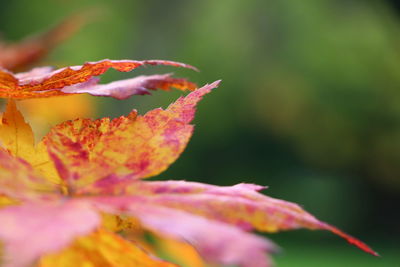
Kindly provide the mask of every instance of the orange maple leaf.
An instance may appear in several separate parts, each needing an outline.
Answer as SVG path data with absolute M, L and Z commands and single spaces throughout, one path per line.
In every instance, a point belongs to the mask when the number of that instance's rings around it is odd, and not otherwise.
M 102 74 L 111 68 L 123 72 L 127 72 L 144 65 L 165 65 L 188 68 L 196 70 L 193 66 L 177 62 L 161 60 L 146 60 L 142 61 L 126 60 L 110 60 L 106 59 L 95 62 L 88 62 L 81 66 L 73 66 L 54 70 L 49 67 L 44 67 L 36 68 L 28 72 L 15 74 L 5 69 L 0 69 L 0 98 L 24 99 L 35 98 L 39 98 L 65 95 L 77 93 L 87 93 L 95 95 L 109 96 L 121 99 L 126 98 L 135 94 L 149 94 L 148 89 L 158 89 L 168 90 L 173 87 L 183 90 L 194 90 L 196 85 L 184 79 L 179 79 L 173 78 L 168 75 L 161 75 L 143 76 L 103 85 L 97 85 L 99 80 L 94 77 Z

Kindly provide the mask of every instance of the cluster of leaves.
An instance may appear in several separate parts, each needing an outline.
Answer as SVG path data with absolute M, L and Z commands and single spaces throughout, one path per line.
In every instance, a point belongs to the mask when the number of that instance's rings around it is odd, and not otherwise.
M 193 132 L 192 121 L 194 117 L 197 103 L 219 85 L 219 81 L 198 88 L 191 82 L 166 75 L 143 76 L 101 85 L 96 77 L 111 68 L 121 71 L 130 71 L 142 65 L 165 65 L 195 69 L 191 66 L 176 62 L 156 60 L 139 61 L 125 60 L 103 60 L 55 70 L 48 67 L 36 68 L 30 71 L 16 74 L 4 68 L 0 69 L 0 97 L 8 99 L 6 110 L 2 115 L 0 130 L 0 220 L 1 265 L 9 267 L 41 266 L 178 266 L 155 257 L 156 251 L 146 241 L 145 234 L 150 232 L 162 240 L 174 240 L 184 247 L 193 247 L 204 262 L 247 267 L 266 267 L 271 265 L 270 254 L 278 250 L 272 242 L 253 234 L 252 230 L 272 233 L 278 231 L 302 228 L 328 230 L 344 238 L 350 243 L 371 254 L 376 255 L 367 245 L 334 227 L 317 219 L 294 203 L 272 198 L 258 192 L 265 187 L 245 183 L 232 186 L 219 186 L 183 181 L 146 181 L 142 179 L 158 175 L 178 158 L 186 146 Z M 165 109 L 158 108 L 140 116 L 135 109 L 126 116 L 113 119 L 77 119 L 56 125 L 37 145 L 31 128 L 17 108 L 15 99 L 42 98 L 84 93 L 123 99 L 133 95 L 146 94 L 155 89 L 169 90 L 173 87 L 192 92 L 180 98 Z

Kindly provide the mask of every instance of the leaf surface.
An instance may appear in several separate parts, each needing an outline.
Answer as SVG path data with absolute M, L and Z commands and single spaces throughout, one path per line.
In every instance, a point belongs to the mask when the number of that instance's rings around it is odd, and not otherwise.
M 34 142 L 34 138 L 32 130 L 30 126 L 25 122 L 23 117 L 21 113 L 17 110 L 15 101 L 11 100 L 7 103 L 6 109 L 2 116 L 0 127 L 0 139 L 2 146 L 12 153 L 15 156 L 25 158 L 31 158 L 35 155 Z
M 28 123 L 26 123 L 23 116 L 19 110 L 17 109 L 15 101 L 11 99 L 8 101 L 5 112 L 2 114 L 2 118 L 0 126 L 0 146 L 7 150 L 13 155 L 21 158 L 30 163 L 33 167 L 39 171 L 50 181 L 57 184 L 61 184 L 61 181 L 53 165 L 52 161 L 50 161 L 47 149 L 43 143 L 39 143 L 35 148 L 34 136 L 31 128 Z
M 49 197 L 53 194 L 52 193 L 57 191 L 58 187 L 44 178 L 37 172 L 24 160 L 11 156 L 8 152 L 1 148 L 0 149 L 0 194 L 13 199 L 25 200 Z
M 60 175 L 68 184 L 76 189 L 100 179 L 111 179 L 117 175 L 133 179 L 150 177 L 159 174 L 177 159 L 186 146 L 192 134 L 193 126 L 189 124 L 193 119 L 196 105 L 204 95 L 208 93 L 214 88 L 218 86 L 218 82 L 205 86 L 179 99 L 165 110 L 160 108 L 151 111 L 142 116 L 137 116 L 136 110 L 126 117 L 122 117 L 112 120 L 105 118 L 97 120 L 80 119 L 63 123 L 55 127 L 44 139 L 52 158 L 55 163 Z
M 231 265 L 235 265 L 243 267 L 263 267 L 272 266 L 267 254 L 276 251 L 276 246 L 272 243 L 262 238 L 225 223 L 207 219 L 185 212 L 173 209 L 138 202 L 129 204 L 122 198 L 110 198 L 104 197 L 102 200 L 98 199 L 98 204 L 101 202 L 100 208 L 104 207 L 107 212 L 122 212 L 133 216 L 139 219 L 144 228 L 164 236 L 187 242 L 195 248 L 203 258 L 212 263 Z
M 179 241 L 175 239 L 162 237 L 164 238 L 156 238 L 155 245 L 162 255 L 168 255 L 168 258 L 172 258 L 174 262 L 175 262 L 183 266 L 198 267 L 205 267 L 209 266 L 200 256 L 193 246 L 184 241 Z
M 40 257 L 45 254 L 57 251 L 65 247 L 72 242 L 75 238 L 89 233 L 94 230 L 100 221 L 99 217 L 95 211 L 86 203 L 77 201 L 67 201 L 69 202 L 33 203 L 29 203 L 19 206 L 13 206 L 0 209 L 0 240 L 3 244 L 3 267 L 24 267 L 29 266 Z
M 5 206 L 15 205 L 19 203 L 19 202 L 9 197 L 2 194 L 0 194 L 0 208 L 7 207 Z M 1 247 L 0 249 L 0 256 L 1 254 Z M 1 255 L 0 258 L 1 260 Z
M 0 69 L 0 98 L 7 98 L 22 99 L 48 97 L 63 95 L 67 94 L 60 89 L 75 85 L 77 88 L 66 88 L 71 91 L 80 90 L 88 86 L 92 86 L 99 81 L 94 77 L 102 74 L 111 68 L 121 72 L 127 72 L 144 65 L 165 65 L 177 67 L 181 67 L 195 69 L 195 68 L 189 65 L 172 61 L 158 60 L 146 60 L 142 61 L 128 60 L 112 60 L 107 59 L 95 62 L 88 62 L 81 66 L 72 66 L 52 71 L 48 68 L 34 69 L 26 73 L 15 74 L 5 69 Z M 189 89 L 193 88 L 193 84 L 188 82 L 184 83 L 175 81 L 179 89 Z M 183 87 L 188 84 L 189 88 Z
M 150 255 L 145 251 L 133 243 L 129 242 L 118 236 L 103 229 L 100 229 L 95 232 L 85 237 L 78 238 L 72 245 L 58 253 L 44 257 L 40 262 L 38 267 L 51 267 L 55 266 L 60 267 L 95 267 L 99 266 L 132 267 L 178 267 L 174 264 L 170 263 L 158 259 Z
M 65 87 L 61 91 L 65 93 L 87 93 L 96 96 L 109 96 L 120 100 L 128 98 L 133 95 L 139 95 L 150 94 L 150 90 L 161 89 L 167 91 L 172 89 L 170 88 L 175 88 L 183 90 L 192 90 L 196 89 L 196 85 L 190 82 L 185 79 L 173 78 L 168 74 L 163 75 L 139 76 L 134 78 L 116 81 L 108 84 L 78 87 L 74 86 Z
M 259 193 L 264 187 L 250 184 L 243 184 L 227 187 L 180 181 L 147 182 L 138 179 L 158 175 L 178 158 L 184 149 L 193 132 L 193 120 L 197 103 L 220 82 L 215 82 L 180 98 L 166 109 L 155 109 L 140 117 L 135 110 L 128 115 L 112 120 L 105 118 L 97 120 L 79 119 L 57 125 L 35 148 L 31 130 L 12 101 L 8 104 L 0 130 L 0 139 L 4 148 L 0 148 L 0 196 L 4 198 L 0 204 L 4 206 L 0 211 L 0 220 L 5 226 L 0 229 L 0 239 L 4 244 L 6 266 L 25 266 L 47 254 L 65 248 L 64 251 L 45 258 L 40 264 L 53 267 L 58 261 L 68 267 L 71 262 L 80 262 L 87 266 L 172 266 L 149 256 L 139 248 L 139 242 L 133 244 L 103 230 L 78 239 L 71 247 L 66 247 L 77 238 L 88 234 L 100 225 L 99 209 L 103 216 L 103 226 L 113 231 L 129 228 L 130 220 L 163 237 L 176 239 L 191 245 L 209 262 L 221 264 L 233 264 L 244 267 L 264 267 L 272 265 L 267 255 L 277 250 L 273 244 L 247 231 L 254 230 L 273 232 L 301 228 L 329 230 L 369 253 L 376 255 L 374 251 L 360 241 L 317 219 L 296 204 L 266 196 Z M 26 85 L 45 84 L 58 75 L 60 79 L 51 81 L 63 87 L 49 91 L 66 90 L 85 90 L 90 84 L 97 93 L 112 96 L 120 86 L 127 87 L 115 96 L 122 98 L 132 93 L 139 93 L 140 86 L 150 89 L 160 82 L 167 90 L 176 80 L 162 84 L 171 77 L 165 75 L 159 80 L 147 76 L 96 87 L 97 80 L 93 77 L 109 68 L 131 68 L 134 61 L 104 61 L 49 73 L 49 69 L 35 70 L 15 76 L 8 72 L 0 73 L 4 79 L 0 81 L 3 87 L 15 79 Z M 9 201 L 33 200 L 29 203 L 14 207 Z M 57 170 L 56 177 L 52 183 L 46 170 Z M 125 252 L 132 253 L 132 258 L 125 258 Z M 27 244 L 39 244 L 32 250 Z M 130 218 L 120 222 L 118 218 Z M 17 252 L 22 256 L 16 258 Z M 38 198 L 47 202 L 39 202 Z
M 146 203 L 185 211 L 211 219 L 216 220 L 237 226 L 247 231 L 255 229 L 260 231 L 269 232 L 274 232 L 301 228 L 305 228 L 314 230 L 319 229 L 330 231 L 342 237 L 352 244 L 368 253 L 376 256 L 377 254 L 364 243 L 348 235 L 335 227 L 319 220 L 294 203 L 278 199 L 272 198 L 257 192 L 265 187 L 251 184 L 240 184 L 233 186 L 228 186 L 222 187 L 193 182 L 177 181 L 157 181 L 153 182 L 131 181 L 121 181 L 120 184 L 116 183 L 112 186 L 100 183 L 96 184 L 88 190 L 94 194 L 108 195 L 113 194 L 117 196 L 133 196 L 133 198 L 126 197 L 126 203 L 133 202 Z

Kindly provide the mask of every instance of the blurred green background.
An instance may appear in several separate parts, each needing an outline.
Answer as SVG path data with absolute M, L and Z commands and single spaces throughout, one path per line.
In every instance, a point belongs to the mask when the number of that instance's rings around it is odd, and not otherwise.
M 275 257 L 279 266 L 400 266 L 400 11 L 397 1 L 369 0 L 284 0 L 276 1 L 254 0 L 152 1 L 16 0 L 2 2 L 0 10 L 0 30 L 7 39 L 16 41 L 32 33 L 46 29 L 63 18 L 78 11 L 93 10 L 96 18 L 48 56 L 44 62 L 59 65 L 76 65 L 105 58 L 118 59 L 166 59 L 180 61 L 197 66 L 201 72 L 163 67 L 140 69 L 134 73 L 122 74 L 111 71 L 102 79 L 106 81 L 144 73 L 174 72 L 177 76 L 189 78 L 200 85 L 222 78 L 223 84 L 201 103 L 195 122 L 196 130 L 191 142 L 181 158 L 166 172 L 156 179 L 183 179 L 225 185 L 243 182 L 250 182 L 270 186 L 266 193 L 271 196 L 297 202 L 319 218 L 329 222 L 358 237 L 380 252 L 383 258 L 377 259 L 358 251 L 330 233 L 298 231 L 269 236 L 284 248 L 284 253 Z M 96 98 L 99 108 L 98 116 L 119 116 L 136 107 L 142 113 L 156 107 L 165 106 L 182 94 L 177 91 L 172 93 L 156 92 L 151 96 L 138 96 L 122 102 L 110 99 Z

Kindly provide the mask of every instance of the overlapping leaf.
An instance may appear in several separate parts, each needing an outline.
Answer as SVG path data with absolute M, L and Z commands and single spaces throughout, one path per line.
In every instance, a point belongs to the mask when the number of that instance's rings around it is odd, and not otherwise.
M 345 239 L 350 243 L 371 254 L 377 255 L 373 250 L 363 243 L 338 229 L 326 223 L 320 221 L 296 204 L 282 200 L 269 197 L 257 192 L 264 187 L 251 184 L 239 184 L 234 186 L 222 187 L 192 182 L 178 181 L 168 181 L 146 182 L 129 181 L 125 180 L 110 186 L 100 183 L 95 184 L 84 190 L 93 193 L 105 195 L 127 196 L 121 201 L 124 203 L 143 203 L 171 208 L 186 211 L 200 216 L 234 225 L 247 231 L 255 229 L 260 231 L 269 232 L 273 232 L 303 228 L 314 230 L 319 229 L 331 231 Z
M 34 137 L 31 127 L 25 121 L 21 113 L 17 109 L 14 101 L 10 100 L 7 105 L 5 112 L 2 114 L 2 118 L 0 126 L 0 144 L 5 149 L 13 156 L 22 158 L 39 171 L 48 180 L 56 184 L 62 184 L 62 182 L 59 178 L 56 170 L 52 161 L 50 161 L 46 146 L 41 142 L 35 146 Z M 15 170 L 10 169 L 11 172 L 19 172 L 16 168 Z
M 13 199 L 0 193 L 0 208 L 6 207 L 11 205 L 15 205 L 19 203 L 19 201 Z M 1 243 L 0 246 L 0 264 L 1 262 L 1 253 L 2 255 L 1 250 Z
M 93 78 L 102 74 L 111 68 L 123 72 L 127 72 L 144 65 L 165 65 L 195 69 L 195 68 L 189 65 L 172 61 L 158 60 L 146 60 L 142 61 L 126 60 L 110 60 L 106 59 L 95 62 L 88 62 L 81 66 L 73 66 L 55 70 L 47 67 L 35 69 L 25 73 L 14 74 L 6 69 L 0 69 L 0 98 L 6 98 L 23 99 L 48 97 L 64 95 L 71 93 L 76 93 L 83 91 L 90 93 L 92 90 L 87 89 L 93 87 L 98 82 L 98 78 Z M 160 86 L 160 89 L 169 89 L 173 87 L 184 90 L 189 89 L 193 90 L 195 86 L 194 84 L 182 79 L 174 79 L 168 76 L 164 76 L 163 78 L 159 77 L 157 79 L 141 77 L 142 81 L 136 80 L 128 80 L 123 83 L 124 87 L 120 87 L 114 83 L 98 87 L 99 92 L 93 91 L 95 96 L 100 94 L 125 98 L 132 94 L 142 94 L 147 90 L 143 86 L 148 85 L 152 90 L 156 86 Z
M 96 199 L 97 204 L 101 203 L 100 208 L 104 206 L 107 211 L 112 212 L 120 213 L 120 210 L 125 214 L 137 217 L 142 223 L 145 228 L 162 235 L 184 241 L 194 246 L 201 256 L 210 262 L 229 265 L 238 265 L 244 267 L 269 267 L 271 263 L 267 255 L 276 251 L 276 247 L 270 242 L 255 235 L 248 233 L 228 224 L 218 222 L 214 220 L 210 220 L 174 209 L 166 208 L 155 205 L 148 205 L 142 202 L 129 202 L 122 198 L 117 199 L 107 198 L 102 199 Z
M 160 89 L 167 91 L 173 88 L 171 87 L 183 90 L 193 90 L 197 87 L 193 84 L 184 79 L 174 78 L 167 74 L 162 75 L 139 76 L 134 78 L 112 82 L 108 84 L 89 86 L 85 85 L 81 87 L 73 86 L 67 87 L 62 89 L 62 92 L 67 93 L 87 93 L 96 96 L 109 96 L 120 100 L 125 99 L 133 95 L 140 95 L 149 94 L 149 90 L 153 90 Z
M 38 267 L 51 267 L 55 266 L 60 267 L 68 267 L 72 266 L 76 267 L 99 266 L 137 267 L 178 267 L 174 264 L 168 263 L 146 253 L 143 249 L 132 243 L 127 241 L 120 237 L 103 229 L 100 229 L 87 236 L 79 238 L 69 247 L 57 253 L 42 258 Z
M 155 240 L 156 251 L 160 251 L 161 254 L 166 255 L 175 262 L 181 266 L 200 267 L 206 267 L 207 265 L 204 260 L 200 256 L 198 252 L 189 244 L 184 241 L 179 241 L 175 239 L 171 238 L 159 238 Z
M 34 150 L 34 137 L 31 129 L 29 125 L 25 122 L 23 117 L 21 113 L 17 110 L 15 102 L 11 100 L 8 104 L 5 111 L 2 116 L 0 127 L 0 141 L 3 147 L 8 149 L 13 155 L 18 156 L 24 158 L 33 158 L 35 153 Z
M 59 187 L 45 179 L 39 173 L 34 170 L 30 164 L 23 160 L 12 156 L 6 151 L 0 147 L 0 195 L 13 199 L 20 200 L 26 200 L 49 197 L 53 192 L 59 191 Z
M 253 229 L 269 232 L 301 228 L 330 230 L 369 253 L 376 255 L 368 246 L 310 215 L 296 204 L 268 197 L 257 192 L 264 187 L 248 184 L 240 184 L 229 188 L 182 181 L 148 182 L 139 179 L 159 174 L 178 158 L 185 147 L 193 131 L 192 121 L 197 103 L 219 83 L 217 82 L 196 90 L 185 97 L 180 98 L 166 109 L 155 109 L 140 117 L 134 110 L 130 115 L 112 120 L 106 118 L 97 120 L 80 119 L 63 123 L 55 127 L 40 144 L 41 149 L 48 148 L 49 156 L 44 163 L 55 167 L 60 179 L 48 188 L 46 203 L 30 196 L 43 195 L 37 186 L 43 184 L 41 173 L 47 178 L 44 183 L 50 180 L 40 166 L 16 157 L 24 157 L 31 154 L 22 152 L 32 143 L 18 140 L 31 140 L 28 134 L 21 135 L 8 129 L 25 129 L 21 132 L 30 132 L 11 101 L 3 117 L 14 122 L 4 126 L 6 150 L 1 150 L 0 155 L 5 161 L 0 162 L 0 184 L 9 189 L 1 189 L 0 194 L 5 198 L 23 202 L 30 197 L 34 202 L 0 209 L 0 220 L 7 223 L 0 230 L 0 239 L 4 244 L 5 258 L 15 266 L 25 266 L 39 259 L 41 266 L 52 266 L 58 262 L 64 266 L 75 266 L 76 261 L 89 264 L 127 266 L 173 266 L 152 257 L 135 244 L 124 240 L 112 233 L 96 228 L 99 224 L 99 214 L 111 214 L 122 218 L 138 220 L 142 227 L 163 237 L 177 239 L 194 247 L 204 259 L 214 263 L 236 265 L 244 267 L 266 267 L 272 265 L 268 255 L 277 248 L 270 242 L 248 232 Z M 39 242 L 38 249 L 30 250 L 24 247 L 20 237 L 33 229 L 40 229 L 30 237 L 29 242 Z M 10 174 L 14 168 L 20 169 L 13 178 L 18 182 L 10 186 Z M 16 247 L 21 245 L 24 253 L 18 253 Z M 124 251 L 131 252 L 130 256 L 123 255 Z M 54 235 L 56 229 L 64 233 Z M 65 191 L 60 190 L 60 186 L 67 186 Z M 87 218 L 78 221 L 77 217 Z M 85 82 L 92 82 L 89 77 Z
M 3 248 L 4 252 L 3 261 L 3 266 L 8 267 L 18 267 L 29 266 L 42 255 L 56 251 L 64 247 L 78 237 L 90 233 L 100 222 L 98 214 L 86 203 L 77 201 L 61 202 L 48 203 L 34 202 L 20 206 L 13 206 L 0 209 L 0 219 L 1 223 L 0 232 L 0 240 L 4 244 Z

